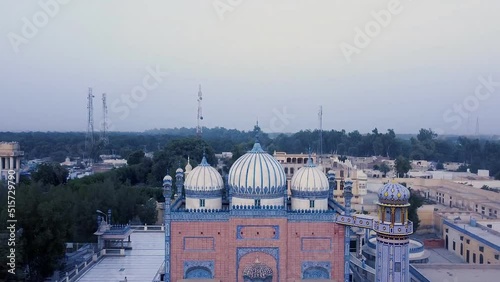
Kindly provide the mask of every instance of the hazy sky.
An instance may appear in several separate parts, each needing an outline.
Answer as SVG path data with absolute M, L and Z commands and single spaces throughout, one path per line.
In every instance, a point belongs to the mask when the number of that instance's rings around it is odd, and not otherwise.
M 258 116 L 261 127 L 268 131 L 290 132 L 318 127 L 318 108 L 323 105 L 324 128 L 369 131 L 375 127 L 382 131 L 392 127 L 399 133 L 414 133 L 420 128 L 432 128 L 445 133 L 474 133 L 478 116 L 481 133 L 500 133 L 500 16 L 500 0 L 389 1 L 278 0 L 128 0 L 52 0 L 30 1 L 5 0 L 0 2 L 0 130 L 86 131 L 87 87 L 94 88 L 95 129 L 99 129 L 102 114 L 101 93 L 107 93 L 112 130 L 139 131 L 153 128 L 194 127 L 196 123 L 198 84 L 202 84 L 203 96 L 204 125 L 251 130 Z

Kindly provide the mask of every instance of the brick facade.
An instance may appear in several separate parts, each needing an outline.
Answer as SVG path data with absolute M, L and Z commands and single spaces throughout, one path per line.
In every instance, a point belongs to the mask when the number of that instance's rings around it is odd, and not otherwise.
M 184 278 L 185 263 L 195 261 L 213 261 L 214 278 L 227 282 L 243 281 L 243 271 L 246 266 L 254 263 L 256 259 L 270 267 L 273 271 L 273 282 L 283 281 L 292 282 L 302 278 L 303 263 L 319 262 L 330 265 L 331 280 L 342 281 L 344 276 L 343 252 L 344 227 L 333 222 L 295 222 L 289 221 L 285 218 L 230 218 L 229 221 L 200 222 L 171 222 L 171 265 L 172 281 L 177 281 Z

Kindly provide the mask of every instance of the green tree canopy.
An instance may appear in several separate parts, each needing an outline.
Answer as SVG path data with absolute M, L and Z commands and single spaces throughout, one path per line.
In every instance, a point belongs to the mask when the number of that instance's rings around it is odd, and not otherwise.
M 405 174 L 408 173 L 411 168 L 411 164 L 409 160 L 406 158 L 402 156 L 399 156 L 395 161 L 395 169 L 398 176 L 399 177 L 404 177 Z

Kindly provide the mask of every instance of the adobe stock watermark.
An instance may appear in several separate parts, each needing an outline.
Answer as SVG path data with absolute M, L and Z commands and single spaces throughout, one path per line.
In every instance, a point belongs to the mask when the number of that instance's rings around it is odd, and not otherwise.
M 26 44 L 38 34 L 40 29 L 42 29 L 48 25 L 51 19 L 52 19 L 58 15 L 61 9 L 62 5 L 68 4 L 72 0 L 42 0 L 38 1 L 40 9 L 34 13 L 31 19 L 24 17 L 20 19 L 23 23 L 19 34 L 14 32 L 9 32 L 7 36 L 12 47 L 15 53 L 19 53 L 21 44 Z
M 111 104 L 111 112 L 114 114 L 118 114 L 120 119 L 123 120 L 127 118 L 132 110 L 138 107 L 139 103 L 143 102 L 148 97 L 150 92 L 155 90 L 162 84 L 164 80 L 170 74 L 161 70 L 158 64 L 154 68 L 148 65 L 145 69 L 147 73 L 142 79 L 141 84 L 136 86 L 131 89 L 130 93 L 122 94 L 119 98 L 114 100 Z M 109 117 L 107 121 L 108 126 L 108 130 L 111 131 L 114 129 L 113 124 Z M 100 125 L 103 126 L 103 120 Z
M 219 18 L 222 22 L 225 18 L 225 14 L 227 13 L 231 13 L 239 6 L 245 1 L 243 0 L 215 0 L 212 4 L 213 7 Z
M 404 7 L 399 0 L 390 0 L 387 5 L 387 8 L 379 11 L 371 11 L 371 15 L 374 20 L 368 21 L 364 26 L 364 30 L 356 26 L 354 30 L 353 45 L 345 42 L 340 43 L 339 47 L 348 63 L 352 61 L 351 57 L 355 54 L 360 54 L 363 49 L 369 46 L 373 39 L 381 33 L 382 29 L 388 27 L 392 21 L 394 16 L 399 15 L 403 11 Z
M 464 98 L 464 100 L 460 103 L 455 104 L 448 109 L 443 113 L 443 119 L 445 123 L 450 124 L 452 129 L 455 130 L 459 129 L 468 118 L 470 114 L 477 111 L 480 107 L 481 103 L 489 99 L 495 92 L 496 88 L 500 87 L 500 81 L 494 81 L 491 74 L 487 77 L 481 76 L 477 78 L 479 82 L 475 88 L 474 93 Z
M 269 120 L 269 124 L 263 128 L 262 129 L 263 132 L 270 133 L 283 133 L 286 127 L 290 124 L 293 119 L 295 119 L 295 115 L 292 115 L 287 112 L 287 107 L 285 106 L 284 105 L 281 111 L 275 108 L 272 110 L 273 114 L 273 117 Z

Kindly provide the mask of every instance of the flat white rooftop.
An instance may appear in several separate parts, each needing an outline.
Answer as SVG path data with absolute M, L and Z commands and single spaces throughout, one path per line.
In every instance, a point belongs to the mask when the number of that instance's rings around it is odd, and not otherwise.
M 500 277 L 500 269 L 498 266 L 488 265 L 476 266 L 468 264 L 450 265 L 424 265 L 414 264 L 412 265 L 427 278 L 431 281 L 456 282 L 467 282 L 498 281 L 498 277 Z
M 489 232 L 478 227 L 474 227 L 466 223 L 456 223 L 456 224 L 449 222 L 453 225 L 459 228 L 460 229 L 465 230 L 474 235 L 477 237 L 476 240 L 481 239 L 485 240 L 498 247 L 500 247 L 500 236 L 497 235 L 491 232 Z
M 143 282 L 152 281 L 163 262 L 164 258 L 164 233 L 160 232 L 135 232 L 131 234 L 132 250 L 126 251 L 126 256 L 111 256 L 105 257 L 80 277 L 77 281 L 84 282 L 96 281 L 105 282 L 113 282 L 124 281 L 127 276 L 127 282 Z

